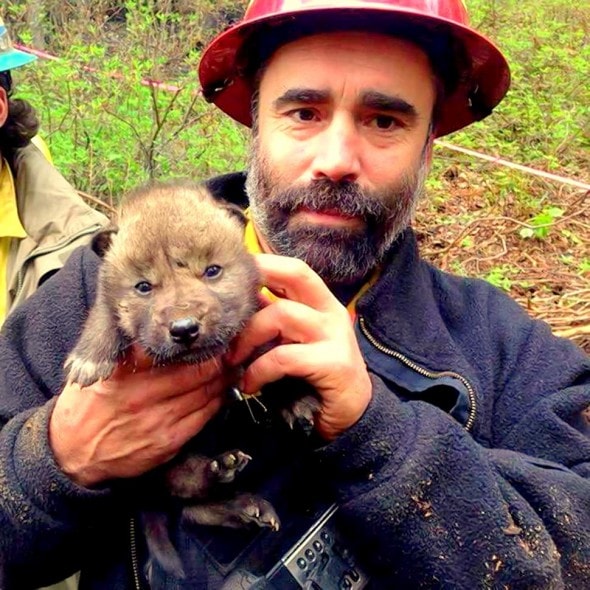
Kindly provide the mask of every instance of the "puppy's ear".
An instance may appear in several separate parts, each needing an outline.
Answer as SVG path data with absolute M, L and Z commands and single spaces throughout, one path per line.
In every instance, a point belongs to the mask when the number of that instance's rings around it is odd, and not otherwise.
M 240 221 L 241 224 L 245 227 L 247 223 L 247 218 L 243 209 L 237 205 L 226 202 L 222 202 L 222 208 L 226 210 L 229 215 Z
M 97 232 L 93 237 L 91 243 L 91 248 L 100 258 L 104 258 L 105 254 L 109 249 L 111 245 L 112 240 L 112 236 L 118 232 L 118 228 L 115 226 L 110 226 Z

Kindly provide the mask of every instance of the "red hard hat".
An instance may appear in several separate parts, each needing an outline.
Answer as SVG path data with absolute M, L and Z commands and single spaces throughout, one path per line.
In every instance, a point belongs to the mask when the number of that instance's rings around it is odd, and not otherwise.
M 250 110 L 252 91 L 251 76 L 245 74 L 242 63 L 256 58 L 248 50 L 256 44 L 263 45 L 272 37 L 272 49 L 299 36 L 330 30 L 350 29 L 371 30 L 405 36 L 411 41 L 417 33 L 416 43 L 423 44 L 423 39 L 434 40 L 443 37 L 455 48 L 452 53 L 438 56 L 446 69 L 453 70 L 457 79 L 451 92 L 445 95 L 435 135 L 441 136 L 461 128 L 488 115 L 504 96 L 510 84 L 509 67 L 504 57 L 491 41 L 469 27 L 467 13 L 462 0 L 252 0 L 242 20 L 217 36 L 204 51 L 199 65 L 199 76 L 205 98 L 238 121 L 248 126 L 252 123 Z M 429 51 L 430 58 L 436 60 L 439 45 L 434 44 Z

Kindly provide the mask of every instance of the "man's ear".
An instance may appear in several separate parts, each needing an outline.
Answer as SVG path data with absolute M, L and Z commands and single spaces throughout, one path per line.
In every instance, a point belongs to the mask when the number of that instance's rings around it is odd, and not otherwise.
M 93 237 L 91 243 L 91 248 L 100 258 L 104 258 L 105 255 L 110 248 L 113 235 L 118 232 L 118 228 L 115 226 L 110 226 L 98 231 Z
M 4 125 L 8 117 L 8 97 L 5 89 L 0 86 L 0 128 Z
M 434 130 L 429 133 L 423 152 L 424 156 L 423 157 L 424 162 L 429 169 L 431 165 L 432 161 L 434 140 L 435 138 L 435 134 Z

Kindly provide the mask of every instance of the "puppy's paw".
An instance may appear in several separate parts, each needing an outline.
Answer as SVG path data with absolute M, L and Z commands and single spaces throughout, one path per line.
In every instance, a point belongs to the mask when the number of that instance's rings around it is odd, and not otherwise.
M 102 379 L 106 379 L 111 375 L 115 368 L 115 363 L 111 361 L 103 361 L 97 362 L 91 359 L 70 355 L 65 364 L 65 372 L 68 383 L 75 383 L 83 387 L 91 385 Z
M 321 405 L 319 399 L 314 395 L 306 395 L 306 396 L 293 400 L 288 406 L 281 409 L 281 414 L 291 429 L 293 429 L 297 426 L 301 428 L 306 434 L 311 434 L 314 426 L 314 415 L 321 410 Z
M 251 457 L 238 450 L 234 450 L 222 454 L 212 459 L 203 455 L 192 453 L 179 457 L 166 468 L 164 474 L 164 480 L 169 492 L 175 496 L 188 499 L 208 499 L 211 489 L 220 484 L 225 484 L 233 481 L 238 473 L 249 463 Z
M 240 494 L 228 500 L 197 504 L 186 506 L 183 510 L 183 517 L 188 523 L 210 526 L 219 526 L 233 528 L 242 528 L 253 525 L 263 528 L 269 528 L 275 531 L 280 529 L 280 520 L 273 507 L 268 501 L 258 496 L 250 494 Z
M 228 483 L 234 480 L 237 473 L 243 470 L 250 461 L 253 458 L 239 450 L 234 450 L 222 454 L 210 461 L 209 470 L 213 478 L 222 483 Z
M 274 531 L 278 531 L 280 527 L 280 522 L 279 518 L 270 502 L 258 496 L 246 494 L 243 494 L 236 497 L 231 503 L 235 509 L 234 516 L 242 523 L 247 525 L 251 523 L 263 528 L 269 528 Z

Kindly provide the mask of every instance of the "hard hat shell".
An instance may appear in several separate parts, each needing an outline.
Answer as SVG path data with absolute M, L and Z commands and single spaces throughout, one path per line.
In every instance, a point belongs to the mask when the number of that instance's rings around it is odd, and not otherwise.
M 38 59 L 34 55 L 18 50 L 14 48 L 7 29 L 2 18 L 0 16 L 0 71 L 7 71 L 24 65 Z
M 508 64 L 499 49 L 489 40 L 469 27 L 467 12 L 462 0 L 251 0 L 242 20 L 215 37 L 203 53 L 199 67 L 199 77 L 205 98 L 240 123 L 251 126 L 251 111 L 252 81 L 240 67 L 244 50 L 253 39 L 263 43 L 267 37 L 281 35 L 290 29 L 291 34 L 284 34 L 284 42 L 288 42 L 302 30 L 322 33 L 326 23 L 331 23 L 330 30 L 338 30 L 338 23 L 344 23 L 341 28 L 363 30 L 377 28 L 379 32 L 403 33 L 404 29 L 421 32 L 421 38 L 445 36 L 461 49 L 464 60 L 457 60 L 445 67 L 455 68 L 458 81 L 452 92 L 444 97 L 435 132 L 437 136 L 442 136 L 487 116 L 506 94 L 510 83 L 510 74 Z M 282 42 L 274 40 L 275 50 Z M 450 61 L 441 55 L 442 61 Z

